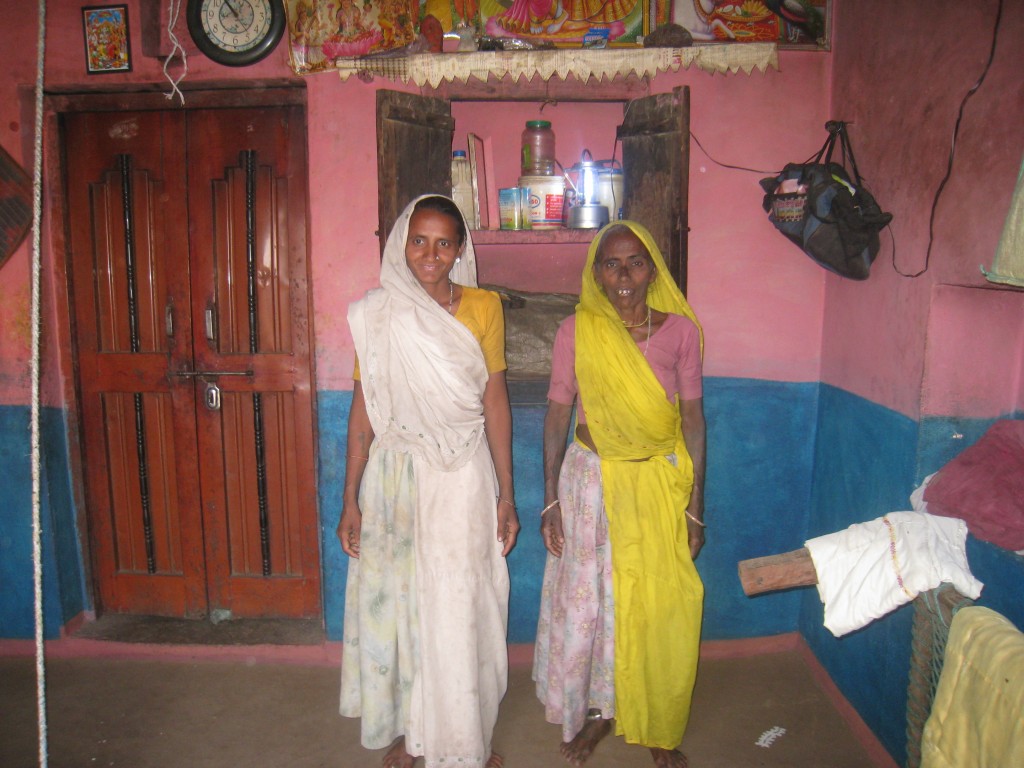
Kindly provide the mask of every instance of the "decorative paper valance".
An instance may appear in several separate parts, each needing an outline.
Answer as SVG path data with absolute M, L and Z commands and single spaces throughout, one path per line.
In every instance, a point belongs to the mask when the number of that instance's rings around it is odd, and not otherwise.
M 591 77 L 610 80 L 618 75 L 653 76 L 661 72 L 694 66 L 707 72 L 724 74 L 742 71 L 748 74 L 754 69 L 778 68 L 777 48 L 775 43 L 744 43 L 696 45 L 685 48 L 624 48 L 470 52 L 446 54 L 386 55 L 335 60 L 335 65 L 343 81 L 352 75 L 370 75 L 435 87 L 444 82 L 467 82 L 471 76 L 485 82 L 491 74 L 497 79 L 509 74 L 515 81 L 524 75 L 528 81 L 538 74 L 544 80 L 555 77 L 565 80 L 570 74 L 583 81 Z

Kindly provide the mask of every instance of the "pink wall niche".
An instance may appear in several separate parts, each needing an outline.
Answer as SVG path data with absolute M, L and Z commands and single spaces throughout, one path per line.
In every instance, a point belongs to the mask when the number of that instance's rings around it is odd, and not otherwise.
M 1024 144 L 1024 82 L 1019 75 L 1024 61 L 1018 41 L 1024 38 L 1024 4 L 1019 2 L 937 3 L 920 4 L 864 0 L 838 3 L 835 15 L 833 117 L 853 121 L 850 130 L 861 174 L 883 208 L 895 214 L 890 232 L 882 231 L 882 246 L 869 280 L 859 283 L 829 276 L 826 282 L 822 380 L 914 418 L 920 414 L 927 342 L 932 344 L 929 317 L 934 285 L 985 286 L 979 264 L 990 264 L 1006 215 Z M 1004 363 L 993 348 L 982 345 L 980 365 L 991 370 Z M 950 170 L 951 139 L 962 106 L 963 113 Z M 930 224 L 933 202 L 948 169 L 950 174 Z M 987 301 L 996 294 L 985 290 L 976 301 Z M 996 29 L 998 8 L 1003 10 Z
M 659 75 L 652 83 L 652 92 L 665 93 L 680 85 L 690 86 L 691 132 L 689 179 L 689 298 L 702 321 L 707 339 L 705 371 L 708 375 L 759 378 L 783 381 L 816 381 L 819 377 L 821 319 L 824 296 L 824 271 L 773 229 L 763 210 L 759 178 L 775 173 L 787 162 L 801 160 L 816 151 L 824 137 L 830 56 L 823 53 L 782 51 L 779 70 L 711 76 L 695 69 Z M 595 104 L 562 101 L 554 103 L 482 104 L 453 102 L 456 125 L 455 149 L 464 147 L 463 133 L 470 130 L 491 140 L 499 186 L 515 183 L 521 130 L 527 119 L 551 119 L 556 135 L 558 159 L 565 165 L 575 162 L 584 146 L 598 159 L 621 155 L 614 143 L 614 127 L 621 122 L 624 103 Z M 577 291 L 586 246 L 556 250 L 549 247 L 483 246 L 479 248 L 481 280 L 530 290 Z M 581 97 L 593 98 L 599 89 L 589 86 Z
M 1021 379 L 1024 368 L 1024 292 L 990 288 L 976 288 L 942 285 L 933 289 L 927 336 L 924 379 L 922 387 L 921 415 L 981 419 L 991 419 L 1010 414 L 1021 408 Z

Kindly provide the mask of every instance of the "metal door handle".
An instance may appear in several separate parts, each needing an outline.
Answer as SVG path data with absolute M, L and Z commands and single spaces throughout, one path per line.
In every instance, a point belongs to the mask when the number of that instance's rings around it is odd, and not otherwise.
M 214 309 L 213 307 L 207 307 L 205 311 L 205 332 L 206 338 L 210 343 L 214 343 L 216 339 L 216 327 Z
M 165 310 L 165 326 L 166 336 L 173 337 L 174 333 L 174 311 L 172 302 L 168 301 Z

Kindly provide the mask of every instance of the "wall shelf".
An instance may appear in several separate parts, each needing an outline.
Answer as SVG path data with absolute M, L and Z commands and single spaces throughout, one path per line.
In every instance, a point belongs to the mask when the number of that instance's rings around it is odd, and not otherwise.
M 530 245 L 553 244 L 587 244 L 592 241 L 598 230 L 594 229 L 580 229 L 558 228 L 559 229 L 535 230 L 472 230 L 471 235 L 474 246 L 485 245 Z
M 443 54 L 420 54 L 336 59 L 332 64 L 344 81 L 354 74 L 361 77 L 377 76 L 436 89 L 443 84 L 476 82 L 482 83 L 507 77 L 516 82 L 528 82 L 539 76 L 541 83 L 573 77 L 583 83 L 591 79 L 604 83 L 625 77 L 650 78 L 661 72 L 694 67 L 713 74 L 725 74 L 778 68 L 776 43 L 714 43 L 682 48 L 626 48 L 472 52 Z

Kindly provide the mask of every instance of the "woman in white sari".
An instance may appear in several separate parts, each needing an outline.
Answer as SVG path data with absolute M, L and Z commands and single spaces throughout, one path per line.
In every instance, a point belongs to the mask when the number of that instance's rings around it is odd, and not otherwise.
M 452 765 L 497 768 L 503 762 L 490 746 L 499 705 L 507 686 L 506 634 L 509 580 L 505 559 L 518 535 L 511 462 L 511 414 L 505 380 L 503 317 L 497 294 L 477 288 L 475 254 L 460 212 L 449 198 L 428 195 L 412 202 L 400 216 L 387 240 L 381 271 L 381 286 L 351 305 L 348 315 L 358 362 L 348 433 L 344 506 L 337 533 L 350 562 L 347 582 L 340 714 L 361 718 L 361 742 L 368 749 L 390 747 L 383 759 L 384 768 L 411 768 L 422 755 L 428 768 Z

